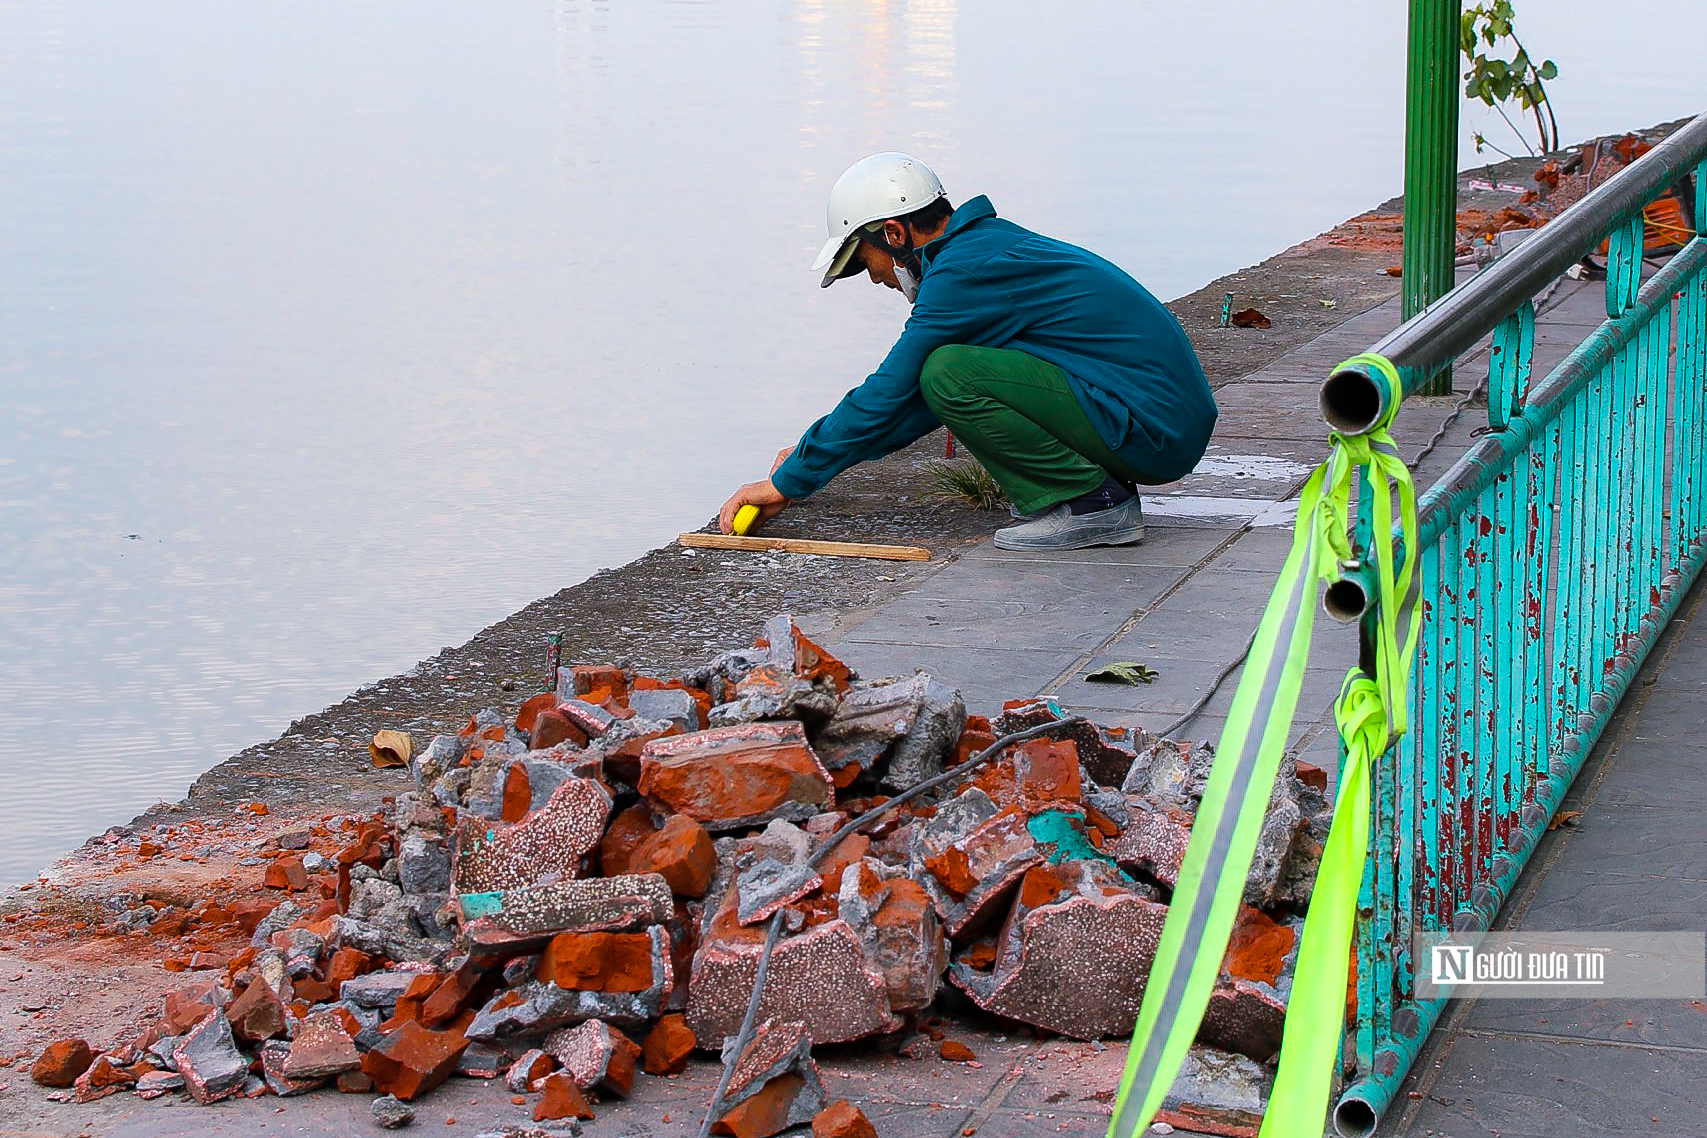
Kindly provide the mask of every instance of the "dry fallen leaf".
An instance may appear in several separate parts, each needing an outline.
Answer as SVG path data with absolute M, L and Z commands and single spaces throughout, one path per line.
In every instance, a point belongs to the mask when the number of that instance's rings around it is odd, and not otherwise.
M 376 733 L 368 748 L 375 768 L 402 767 L 407 765 L 413 753 L 412 741 L 408 733 L 395 730 L 385 729 Z
M 1266 315 L 1254 308 L 1248 308 L 1231 314 L 1230 320 L 1232 325 L 1238 327 L 1252 327 L 1260 329 L 1271 328 L 1272 322 Z
M 1582 816 L 1582 812 L 1575 810 L 1562 810 L 1557 813 L 1549 823 L 1547 829 L 1553 830 L 1565 825 L 1575 826 Z

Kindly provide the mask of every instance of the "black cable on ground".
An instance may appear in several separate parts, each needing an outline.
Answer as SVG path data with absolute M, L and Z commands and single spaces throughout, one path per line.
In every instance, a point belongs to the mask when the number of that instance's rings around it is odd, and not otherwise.
M 962 779 L 991 758 L 1014 744 L 1087 722 L 1083 716 L 1073 716 L 1005 735 L 958 766 L 917 784 L 847 823 L 828 838 L 807 858 L 806 867 L 814 870 L 845 839 L 901 806 L 936 788 Z M 719 1081 L 699 1131 L 699 1138 L 708 1138 L 711 1128 L 719 1117 L 738 1059 L 750 1042 L 755 1028 L 770 960 L 778 939 L 786 910 L 784 905 L 773 914 L 769 923 L 746 1013 L 732 1047 L 727 1048 Z

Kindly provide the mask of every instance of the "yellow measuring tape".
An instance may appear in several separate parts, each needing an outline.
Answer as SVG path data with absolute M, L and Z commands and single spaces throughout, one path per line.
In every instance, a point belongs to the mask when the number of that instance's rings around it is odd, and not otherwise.
M 1417 640 L 1414 483 L 1387 430 L 1401 388 L 1397 370 L 1383 357 L 1363 354 L 1340 366 L 1365 365 L 1389 385 L 1388 416 L 1364 436 L 1332 435 L 1330 456 L 1310 475 L 1301 493 L 1294 540 L 1265 611 L 1241 677 L 1194 825 L 1143 999 L 1108 1135 L 1112 1138 L 1134 1138 L 1147 1128 L 1164 1101 L 1197 1032 L 1224 957 L 1295 712 L 1308 656 L 1319 586 L 1361 565 L 1354 560 L 1350 537 L 1352 474 L 1363 469 L 1370 488 L 1372 564 L 1377 599 L 1375 678 L 1353 669 L 1342 688 L 1335 715 L 1347 751 L 1330 832 L 1311 898 L 1287 1015 L 1279 1067 L 1260 1138 L 1319 1138 L 1323 1130 L 1334 1064 L 1343 1032 L 1351 934 L 1368 841 L 1370 764 L 1406 729 L 1405 699 Z M 1393 548 L 1392 499 L 1398 497 L 1402 555 Z

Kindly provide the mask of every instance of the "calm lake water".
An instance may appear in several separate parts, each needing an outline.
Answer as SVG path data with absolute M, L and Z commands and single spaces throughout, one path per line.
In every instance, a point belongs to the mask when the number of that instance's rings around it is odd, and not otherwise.
M 822 238 L 823 197 L 840 169 L 871 150 L 906 149 L 936 165 L 955 200 L 987 192 L 1004 215 L 1111 256 L 1163 297 L 1181 295 L 1384 200 L 1400 189 L 1404 4 L 1343 0 L 1311 4 L 881 0 L 592 0 L 104 4 L 0 1 L 0 884 L 21 880 L 87 835 L 184 790 L 197 773 L 372 679 L 400 670 L 529 602 L 694 528 L 880 358 L 904 315 L 898 296 L 854 281 L 823 293 L 806 267 Z M 1526 0 L 1519 15 L 1534 49 L 1561 62 L 1554 95 L 1567 139 L 1646 125 L 1707 107 L 1707 82 L 1689 57 L 1652 48 L 1707 39 L 1707 15 L 1648 0 L 1608 9 Z

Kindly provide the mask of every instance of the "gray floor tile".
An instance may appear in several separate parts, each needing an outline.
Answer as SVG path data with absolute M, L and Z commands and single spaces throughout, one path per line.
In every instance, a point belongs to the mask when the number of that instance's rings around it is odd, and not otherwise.
M 1609 768 L 1593 794 L 1595 805 L 1648 807 L 1672 811 L 1686 811 L 1695 815 L 1694 828 L 1707 830 L 1707 819 L 1699 804 L 1679 795 L 1679 787 L 1707 785 L 1707 746 L 1657 741 L 1649 737 L 1632 735 L 1626 738 L 1610 761 Z
M 837 642 L 826 646 L 866 678 L 909 675 L 921 668 L 961 691 L 970 711 L 984 715 L 998 710 L 1005 700 L 1034 696 L 1079 658 L 1072 651 L 975 649 L 896 644 Z
M 1137 544 L 1045 553 L 1006 551 L 998 549 L 990 542 L 982 543 L 963 554 L 964 561 L 996 561 L 1017 564 L 1055 564 L 1101 566 L 1187 566 L 1195 564 L 1211 554 L 1228 539 L 1224 532 L 1188 528 L 1152 526 L 1147 528 L 1144 540 Z
M 1700 1048 L 1707 1052 L 1707 1002 L 1700 1000 L 1636 1000 L 1626 999 L 1592 1000 L 1575 999 L 1519 1000 L 1479 1000 L 1470 1010 L 1464 1025 L 1470 1030 L 1511 1032 L 1534 1035 L 1585 1038 L 1625 1044 Z
M 1395 1133 L 1410 1138 L 1430 1134 L 1458 1138 L 1489 1134 L 1506 1138 L 1586 1138 L 1603 1135 L 1693 1135 L 1702 1133 L 1702 1119 L 1707 1110 L 1707 1081 L 1699 1077 L 1705 1055 L 1499 1035 L 1467 1035 L 1454 1040 L 1438 1076 L 1419 1107 Z

